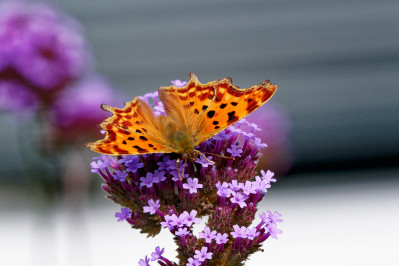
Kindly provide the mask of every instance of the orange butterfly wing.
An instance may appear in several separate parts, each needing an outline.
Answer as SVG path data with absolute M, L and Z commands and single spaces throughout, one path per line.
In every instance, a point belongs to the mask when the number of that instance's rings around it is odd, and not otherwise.
M 265 81 L 247 89 L 241 89 L 233 85 L 230 78 L 225 78 L 215 82 L 214 86 L 216 94 L 211 105 L 209 107 L 198 119 L 196 123 L 200 128 L 198 135 L 198 141 L 196 145 L 209 139 L 221 131 L 248 115 L 268 101 L 273 95 L 277 89 L 278 86 L 270 83 L 270 81 Z
M 161 101 L 163 102 L 167 116 L 171 119 L 184 126 L 186 133 L 196 129 L 195 125 L 194 125 L 197 119 L 211 104 L 214 98 L 215 90 L 213 86 L 214 82 L 209 82 L 205 84 L 201 84 L 194 73 L 189 73 L 190 79 L 188 83 L 183 87 L 171 86 L 161 87 L 157 90 Z M 194 135 L 199 132 L 193 132 Z
M 96 152 L 104 154 L 115 155 L 157 153 L 170 153 L 175 151 L 164 139 L 162 133 L 157 126 L 158 122 L 158 119 L 154 117 L 151 107 L 139 98 L 135 97 L 131 102 L 127 103 L 123 109 L 115 108 L 104 104 L 101 108 L 114 114 L 99 125 L 104 130 L 106 135 L 104 139 L 99 141 L 87 144 L 87 147 Z

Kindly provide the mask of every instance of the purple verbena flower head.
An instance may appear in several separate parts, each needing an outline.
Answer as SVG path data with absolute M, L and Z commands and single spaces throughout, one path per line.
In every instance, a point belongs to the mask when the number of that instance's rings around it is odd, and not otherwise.
M 20 82 L 11 80 L 0 80 L 0 110 L 11 111 L 26 111 L 30 112 L 36 109 L 38 104 L 38 99 L 34 92 Z
M 98 107 L 104 102 L 115 103 L 117 98 L 114 89 L 104 77 L 98 75 L 89 77 L 75 84 L 62 92 L 56 101 L 53 106 L 51 115 L 52 123 L 64 130 L 68 130 L 73 132 L 77 131 L 81 134 L 93 127 L 94 128 L 109 115 Z
M 180 264 L 199 265 L 208 259 L 208 265 L 228 257 L 232 264 L 242 264 L 248 256 L 244 255 L 259 251 L 262 243 L 271 236 L 279 233 L 275 227 L 269 227 L 271 220 L 281 220 L 278 214 L 264 213 L 261 217 L 262 221 L 254 228 L 249 228 L 255 219 L 258 203 L 263 199 L 273 177 L 265 172 L 257 174 L 256 168 L 261 154 L 259 149 L 265 146 L 258 137 L 259 129 L 253 124 L 241 119 L 240 121 L 222 131 L 215 136 L 199 144 L 194 148 L 205 154 L 212 154 L 212 157 L 199 156 L 195 162 L 185 161 L 180 153 L 158 153 L 139 155 L 125 155 L 117 156 L 118 164 L 113 167 L 99 165 L 99 173 L 105 181 L 103 189 L 108 193 L 108 197 L 117 203 L 129 206 L 133 210 L 131 215 L 127 220 L 133 227 L 153 237 L 162 230 L 170 230 L 178 247 Z M 155 110 L 155 116 L 158 109 L 164 111 L 163 107 L 156 94 L 143 96 L 143 101 L 150 103 Z M 201 233 L 195 234 L 195 225 L 205 220 L 207 225 Z M 119 172 L 128 173 L 124 183 L 114 179 Z M 173 265 L 163 258 L 158 261 L 167 265 Z M 139 146 L 151 145 L 148 140 L 144 140 Z M 236 157 L 232 161 L 225 156 Z M 228 102 L 220 104 L 231 104 Z
M 0 64 L 0 70 L 6 67 L 11 68 L 22 76 L 27 81 L 38 88 L 45 90 L 52 89 L 77 78 L 86 72 L 91 57 L 88 51 L 87 45 L 83 37 L 82 31 L 78 23 L 70 17 L 63 13 L 43 3 L 29 3 L 15 1 L 15 2 L 0 5 L 1 12 L 0 27 L 0 38 L 1 46 L 7 45 L 7 49 L 1 49 L 0 55 L 0 59 L 4 59 L 4 63 Z

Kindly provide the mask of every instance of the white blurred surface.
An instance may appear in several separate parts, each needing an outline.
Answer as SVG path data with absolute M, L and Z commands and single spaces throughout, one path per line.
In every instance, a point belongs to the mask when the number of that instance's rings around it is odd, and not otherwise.
M 399 173 L 395 171 L 375 172 L 389 178 L 376 182 L 300 187 L 290 186 L 270 191 L 260 207 L 261 211 L 276 210 L 283 214 L 284 222 L 280 227 L 284 232 L 278 240 L 270 239 L 264 245 L 265 252 L 253 255 L 246 265 L 305 265 L 309 266 L 330 265 L 399 265 L 399 258 L 397 252 L 399 245 L 399 180 L 392 178 Z M 136 230 L 132 230 L 126 222 L 117 223 L 114 214 L 120 208 L 107 199 L 99 198 L 96 203 L 91 202 L 84 206 L 81 212 L 65 207 L 55 207 L 50 218 L 43 216 L 32 210 L 24 210 L 0 211 L 0 265 L 14 266 L 25 265 L 87 266 L 130 265 L 137 265 L 138 260 L 146 255 L 150 255 L 156 246 L 165 247 L 167 257 L 171 259 L 176 255 L 170 232 L 163 231 L 158 237 L 148 239 Z M 364 171 L 359 173 L 329 174 L 319 175 L 322 179 L 335 174 L 341 178 L 354 174 L 368 176 L 370 172 Z M 288 179 L 281 181 L 293 184 Z

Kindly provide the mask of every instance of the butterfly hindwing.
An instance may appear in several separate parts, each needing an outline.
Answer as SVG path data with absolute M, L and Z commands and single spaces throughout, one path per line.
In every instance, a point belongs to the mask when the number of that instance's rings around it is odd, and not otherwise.
M 201 127 L 197 138 L 198 143 L 196 145 L 210 138 L 218 133 L 246 116 L 258 108 L 270 99 L 276 91 L 277 85 L 270 84 L 270 81 L 265 81 L 247 89 L 241 89 L 233 85 L 230 78 L 226 78 L 215 82 L 214 86 L 216 93 L 216 95 L 212 103 L 205 113 L 199 117 L 196 124 Z
M 155 125 L 157 121 L 153 114 L 151 109 L 147 104 L 137 97 L 136 97 L 122 109 L 116 108 L 106 105 L 102 105 L 103 109 L 112 113 L 112 116 L 99 125 L 105 132 L 105 138 L 96 142 L 87 144 L 88 147 L 94 151 L 105 154 L 116 155 L 130 154 L 161 153 L 169 153 L 175 151 L 161 138 L 162 134 Z

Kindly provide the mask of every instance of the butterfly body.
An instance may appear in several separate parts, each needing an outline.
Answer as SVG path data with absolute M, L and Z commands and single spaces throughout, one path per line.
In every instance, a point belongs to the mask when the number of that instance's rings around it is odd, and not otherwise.
M 190 73 L 190 80 L 186 86 L 182 87 L 171 86 L 159 88 L 158 93 L 165 109 L 166 115 L 155 116 L 150 106 L 137 96 L 122 109 L 116 108 L 106 105 L 101 106 L 105 110 L 110 112 L 114 115 L 99 125 L 106 133 L 105 139 L 86 145 L 93 150 L 100 153 L 114 155 L 157 153 L 180 153 L 183 160 L 194 162 L 200 153 L 195 147 L 201 143 L 211 138 L 224 129 L 251 113 L 270 99 L 278 87 L 266 81 L 247 89 L 241 89 L 233 85 L 230 78 L 223 79 L 202 84 L 194 74 Z

